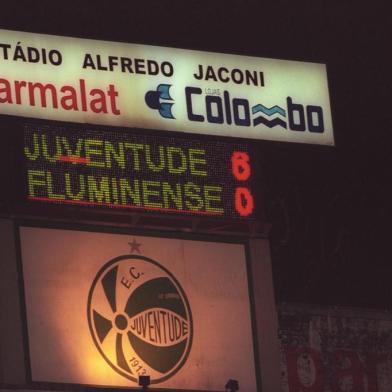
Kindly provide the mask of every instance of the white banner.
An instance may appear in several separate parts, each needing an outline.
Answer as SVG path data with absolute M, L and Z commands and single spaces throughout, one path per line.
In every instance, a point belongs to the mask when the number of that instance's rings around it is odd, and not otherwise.
M 252 57 L 123 43 L 119 43 L 0 30 L 0 114 L 74 122 L 119 126 L 280 141 L 330 145 L 334 144 L 326 65 L 320 64 Z
M 21 227 L 20 231 L 31 372 L 33 381 L 112 386 L 137 386 L 138 375 L 149 375 L 153 384 L 160 388 L 174 388 L 198 390 L 223 390 L 228 379 L 237 379 L 243 391 L 257 391 L 247 272 L 244 245 L 235 244 L 55 229 Z

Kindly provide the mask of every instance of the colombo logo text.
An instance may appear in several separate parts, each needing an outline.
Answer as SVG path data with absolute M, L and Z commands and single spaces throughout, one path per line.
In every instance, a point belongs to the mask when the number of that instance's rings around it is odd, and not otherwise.
M 213 94 L 204 93 L 202 89 L 198 87 L 187 86 L 184 91 L 184 95 L 188 120 L 193 122 L 241 126 L 242 127 L 255 127 L 269 129 L 276 127 L 290 131 L 308 132 L 322 134 L 325 130 L 323 110 L 321 106 L 312 104 L 304 105 L 295 101 L 291 96 L 285 97 L 285 104 L 276 104 L 269 107 L 259 102 L 252 105 L 247 98 L 234 97 L 226 90 Z M 169 93 L 171 85 L 159 84 L 156 90 L 148 91 L 145 95 L 145 102 L 149 108 L 157 110 L 162 117 L 168 119 L 174 119 L 173 111 L 174 100 Z

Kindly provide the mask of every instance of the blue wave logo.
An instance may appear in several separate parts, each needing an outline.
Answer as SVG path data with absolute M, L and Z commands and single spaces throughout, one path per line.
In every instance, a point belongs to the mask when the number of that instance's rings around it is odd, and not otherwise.
M 269 117 L 270 117 L 276 114 L 281 116 L 286 117 L 286 110 L 277 105 L 275 105 L 269 108 L 261 104 L 258 104 L 252 107 L 252 114 L 255 115 L 261 113 Z M 253 119 L 253 125 L 256 126 L 262 124 L 270 128 L 277 126 L 280 126 L 287 129 L 287 122 L 278 117 L 272 118 L 274 119 L 269 119 L 261 115 Z
M 152 109 L 157 110 L 162 117 L 169 119 L 173 119 L 175 118 L 172 113 L 172 107 L 175 102 L 164 102 L 168 100 L 173 101 L 173 99 L 170 95 L 170 87 L 173 85 L 167 84 L 159 84 L 156 90 L 151 90 L 146 93 L 145 97 L 145 101 L 148 107 Z

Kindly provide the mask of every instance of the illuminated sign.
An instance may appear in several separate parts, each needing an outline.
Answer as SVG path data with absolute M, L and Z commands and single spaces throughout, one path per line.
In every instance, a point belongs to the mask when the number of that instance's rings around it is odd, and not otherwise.
M 191 215 L 233 218 L 254 218 L 257 211 L 254 187 L 255 175 L 252 164 L 254 159 L 253 154 L 245 143 L 239 144 L 216 141 L 185 139 L 143 134 L 128 130 L 111 130 L 95 127 L 25 124 L 24 129 L 24 155 L 27 199 L 31 201 L 70 204 L 82 206 L 107 208 L 128 211 L 147 211 Z
M 260 58 L 151 46 L 100 41 L 0 30 L 0 113 L 12 115 L 72 122 L 131 127 L 280 141 L 330 145 L 334 143 L 326 67 L 322 64 Z
M 252 310 L 249 296 L 248 271 L 244 244 L 146 236 L 132 236 L 128 234 L 94 232 L 20 226 L 21 253 L 29 350 L 29 361 L 32 381 L 124 387 L 137 387 L 138 375 L 149 375 L 153 384 L 160 388 L 213 391 L 222 390 L 230 377 L 238 380 L 242 390 L 258 391 L 252 327 Z

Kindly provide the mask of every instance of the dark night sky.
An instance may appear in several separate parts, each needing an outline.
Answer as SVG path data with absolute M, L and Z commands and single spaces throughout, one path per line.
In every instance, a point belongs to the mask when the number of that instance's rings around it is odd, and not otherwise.
M 391 157 L 392 150 L 390 96 L 392 90 L 390 41 L 392 30 L 392 18 L 384 2 L 366 3 L 366 7 L 350 1 L 276 1 L 270 2 L 168 1 L 117 1 L 95 2 L 23 1 L 1 2 L 0 28 L 119 41 L 170 46 L 184 48 L 327 63 L 336 143 L 334 148 L 271 143 L 259 143 L 262 157 L 263 188 L 268 219 L 272 224 L 271 241 L 277 298 L 281 301 L 313 302 L 322 304 L 363 306 L 392 309 L 392 299 L 389 288 L 392 275 L 391 229 L 390 224 L 392 192 Z

